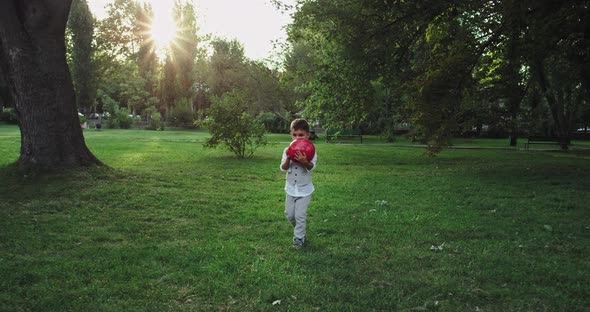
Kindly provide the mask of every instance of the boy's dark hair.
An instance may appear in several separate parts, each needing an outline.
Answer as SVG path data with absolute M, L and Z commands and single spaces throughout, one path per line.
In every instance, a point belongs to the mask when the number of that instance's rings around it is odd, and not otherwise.
M 309 124 L 305 119 L 301 118 L 296 118 L 298 119 L 293 120 L 291 124 L 291 129 L 296 130 L 302 130 L 306 132 L 310 132 L 310 128 Z

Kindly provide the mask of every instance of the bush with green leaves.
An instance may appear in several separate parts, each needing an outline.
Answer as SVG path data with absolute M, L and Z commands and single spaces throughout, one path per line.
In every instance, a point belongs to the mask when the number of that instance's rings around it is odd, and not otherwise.
M 97 93 L 103 108 L 104 114 L 104 122 L 107 128 L 118 128 L 117 120 L 116 116 L 119 109 L 119 105 L 117 101 L 112 98 L 107 94 L 99 89 Z
M 161 113 L 151 108 L 147 110 L 149 114 L 149 120 L 147 125 L 145 129 L 148 130 L 160 130 L 160 131 L 164 130 L 164 123 L 162 122 Z
M 118 102 L 105 93 L 100 93 L 100 97 L 103 104 L 103 109 L 105 113 L 106 128 L 114 128 L 129 129 L 133 123 L 133 119 L 130 115 L 130 111 L 126 108 L 120 108 Z
M 168 118 L 168 122 L 171 126 L 178 127 L 187 127 L 187 124 L 191 126 L 194 124 L 195 116 L 196 115 L 192 108 L 192 102 L 190 98 L 182 98 L 175 101 L 175 106 L 169 111 Z
M 212 137 L 207 139 L 205 143 L 205 147 L 214 148 L 221 144 L 239 158 L 244 158 L 251 157 L 258 147 L 266 144 L 266 130 L 263 124 L 247 112 L 247 99 L 241 91 L 232 91 L 214 99 L 211 107 L 208 111 L 208 116 L 204 120 L 195 122 L 196 126 L 207 126 Z
M 117 110 L 115 115 L 116 123 L 121 129 L 130 129 L 133 123 L 133 119 L 130 115 L 130 111 L 126 108 L 122 108 Z

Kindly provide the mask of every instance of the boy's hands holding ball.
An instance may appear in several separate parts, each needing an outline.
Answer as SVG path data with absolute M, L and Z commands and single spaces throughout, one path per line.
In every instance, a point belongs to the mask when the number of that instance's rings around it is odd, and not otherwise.
M 310 163 L 307 158 L 306 154 L 300 151 L 297 151 L 294 156 L 294 158 L 293 160 L 298 162 L 306 166 L 307 168 L 307 164 L 311 164 Z
M 299 163 L 303 166 L 308 170 L 310 170 L 314 167 L 312 162 L 308 160 L 308 158 L 306 154 L 300 151 L 296 151 L 294 155 L 290 155 L 292 156 L 287 155 L 285 162 L 282 166 L 283 170 L 288 170 L 290 161 L 294 161 Z
M 289 146 L 286 150 L 286 158 L 284 162 L 280 167 L 284 170 L 288 170 L 291 161 L 295 161 L 299 163 L 304 166 L 307 170 L 311 170 L 315 165 L 311 162 L 315 155 L 315 148 L 313 144 L 309 139 L 310 135 L 309 128 L 307 127 L 304 129 L 295 129 L 292 125 L 291 130 L 291 135 L 292 141 Z M 308 127 L 307 122 L 305 123 Z
M 306 137 L 292 140 L 287 150 L 287 154 L 288 158 L 301 164 L 308 170 L 311 170 L 314 166 L 311 161 L 315 155 L 315 148 L 313 144 Z

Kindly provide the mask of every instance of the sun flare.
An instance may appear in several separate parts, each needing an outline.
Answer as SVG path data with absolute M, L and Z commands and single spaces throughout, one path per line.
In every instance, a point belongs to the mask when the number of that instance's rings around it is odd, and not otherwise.
M 164 49 L 169 47 L 173 43 L 176 38 L 176 32 L 177 32 L 175 23 L 170 19 L 169 21 L 165 21 L 165 20 L 156 16 L 152 21 L 152 24 L 150 28 L 150 35 L 155 44 L 158 49 Z
M 160 60 L 164 59 L 172 46 L 175 45 L 178 38 L 178 33 L 177 24 L 173 16 L 173 7 L 174 5 L 172 0 L 140 0 L 151 8 L 151 18 L 147 21 L 148 25 L 148 35 L 154 46 L 155 52 Z
M 150 36 L 154 43 L 159 55 L 163 54 L 174 42 L 177 36 L 177 28 L 175 23 L 171 16 L 169 18 L 164 15 L 155 15 L 151 22 L 150 29 Z

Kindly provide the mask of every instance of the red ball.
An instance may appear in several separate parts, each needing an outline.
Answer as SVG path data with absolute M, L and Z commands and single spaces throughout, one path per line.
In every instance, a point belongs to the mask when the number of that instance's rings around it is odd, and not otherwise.
M 292 141 L 287 150 L 287 156 L 291 159 L 295 159 L 295 154 L 299 151 L 304 154 L 305 154 L 308 161 L 312 160 L 315 154 L 315 148 L 312 142 L 307 139 L 303 138 L 300 138 L 293 141 Z

